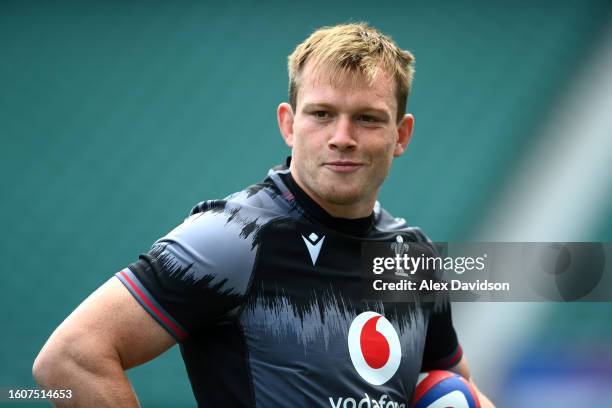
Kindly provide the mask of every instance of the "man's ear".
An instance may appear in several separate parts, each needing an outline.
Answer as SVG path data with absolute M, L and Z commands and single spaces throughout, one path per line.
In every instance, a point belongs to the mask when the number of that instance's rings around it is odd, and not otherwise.
M 289 103 L 283 102 L 278 106 L 277 111 L 277 120 L 280 132 L 286 144 L 291 148 L 293 147 L 293 132 L 294 114 L 291 106 Z
M 398 157 L 402 155 L 405 151 L 410 141 L 413 132 L 414 124 L 414 118 L 412 114 L 405 114 L 398 126 L 398 139 L 394 151 L 394 157 Z

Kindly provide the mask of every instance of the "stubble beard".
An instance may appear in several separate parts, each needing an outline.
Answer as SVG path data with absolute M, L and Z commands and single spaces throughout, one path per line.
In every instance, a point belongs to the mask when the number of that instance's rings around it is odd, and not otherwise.
M 359 204 L 367 200 L 371 199 L 372 195 L 376 195 L 376 192 L 380 186 L 368 186 L 367 175 L 352 176 L 348 176 L 346 180 L 341 180 L 345 177 L 334 175 L 325 175 L 326 171 L 322 169 L 318 169 L 318 173 L 313 177 L 306 176 L 303 181 L 306 186 L 322 200 L 331 204 L 341 206 L 347 206 Z M 338 180 L 331 181 L 332 177 Z

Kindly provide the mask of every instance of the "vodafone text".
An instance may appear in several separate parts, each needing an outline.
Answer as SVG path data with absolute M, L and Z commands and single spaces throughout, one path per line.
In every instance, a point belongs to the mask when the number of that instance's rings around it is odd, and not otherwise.
M 365 395 L 362 399 L 358 400 L 354 398 L 346 398 L 340 397 L 335 400 L 329 396 L 329 400 L 331 407 L 336 408 L 406 408 L 406 403 L 400 403 L 390 400 L 388 394 L 383 394 L 378 400 L 370 398 L 366 392 Z

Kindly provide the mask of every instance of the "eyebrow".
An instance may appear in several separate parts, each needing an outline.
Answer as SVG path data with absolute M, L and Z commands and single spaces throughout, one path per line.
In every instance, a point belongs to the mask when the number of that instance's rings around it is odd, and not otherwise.
M 365 113 L 372 113 L 377 114 L 383 116 L 386 121 L 390 120 L 390 116 L 386 110 L 376 108 L 369 106 L 361 106 L 363 107 L 358 107 L 354 110 Z M 302 106 L 302 111 L 318 109 L 326 109 L 335 110 L 335 106 L 325 103 L 308 103 Z

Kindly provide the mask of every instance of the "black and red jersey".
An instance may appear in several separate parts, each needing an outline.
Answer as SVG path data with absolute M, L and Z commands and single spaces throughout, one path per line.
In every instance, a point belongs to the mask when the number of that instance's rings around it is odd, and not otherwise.
M 428 238 L 417 228 L 407 227 L 404 221 L 392 217 L 377 204 L 370 217 L 352 220 L 332 217 L 297 186 L 287 167 L 271 169 L 264 181 L 223 199 L 199 203 L 184 222 L 154 244 L 148 253 L 116 275 L 142 305 L 179 343 L 198 406 L 225 407 L 271 407 L 282 406 L 305 407 L 408 407 L 419 372 L 426 368 L 447 368 L 459 362 L 461 355 L 447 301 L 437 304 L 414 302 L 389 303 L 361 300 L 361 245 L 365 242 L 394 242 L 399 234 L 405 242 L 425 242 Z

